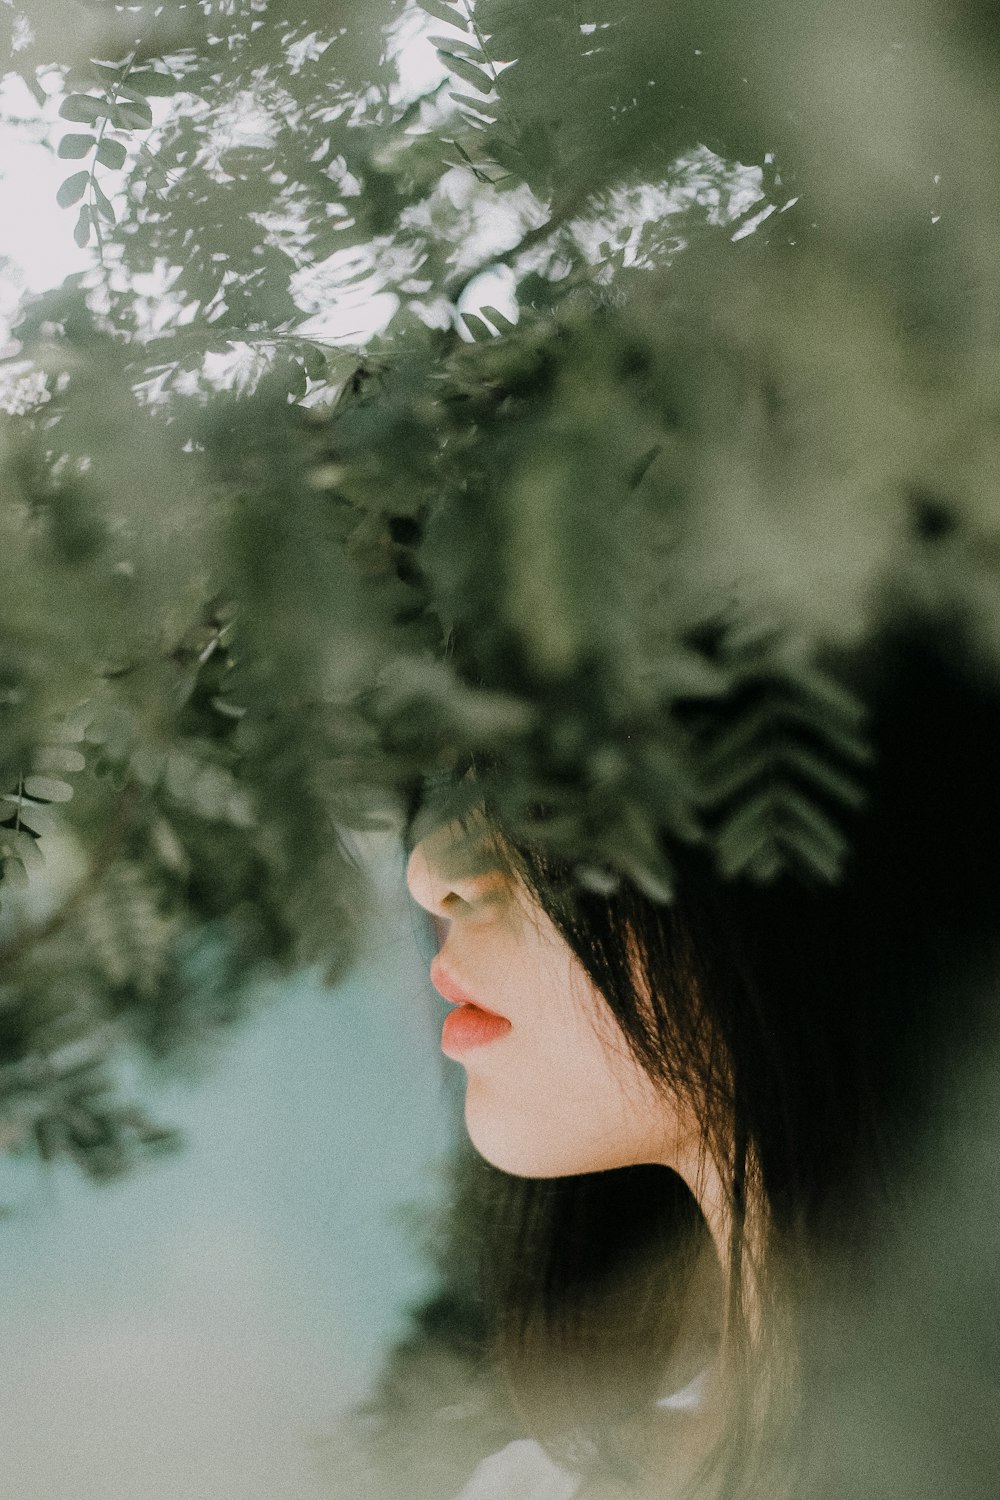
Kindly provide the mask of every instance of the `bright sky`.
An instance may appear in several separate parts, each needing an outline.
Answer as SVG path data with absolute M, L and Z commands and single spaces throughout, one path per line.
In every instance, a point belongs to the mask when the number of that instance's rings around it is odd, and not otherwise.
M 0 89 L 0 210 L 0 349 L 6 337 L 5 329 L 21 295 L 57 285 L 67 276 L 93 264 L 94 248 L 78 249 L 72 236 L 77 210 L 58 207 L 55 192 L 73 166 L 55 156 L 56 145 L 68 126 L 58 116 L 62 81 L 55 71 L 40 81 L 48 96 L 41 107 L 21 79 L 11 77 Z M 762 196 L 760 170 L 724 165 L 706 152 L 691 157 L 690 168 L 669 191 L 653 186 L 619 194 L 610 219 L 580 227 L 582 242 L 597 241 L 630 225 L 637 244 L 643 222 L 683 210 L 694 196 L 703 201 L 709 214 L 724 222 L 740 213 Z M 293 280 L 293 293 L 303 310 L 304 335 L 359 347 L 388 323 L 399 302 L 394 294 L 376 291 L 362 283 L 351 292 L 337 285 L 332 263 L 308 269 Z M 408 10 L 394 29 L 391 47 L 397 65 L 400 97 L 413 98 L 431 89 L 447 74 L 427 35 L 442 25 L 414 7 Z M 515 241 L 519 216 L 540 206 L 509 192 L 474 208 L 473 227 L 462 250 L 473 265 Z M 491 304 L 516 321 L 512 272 L 501 266 L 481 274 L 466 290 L 459 305 L 466 312 Z M 205 372 L 225 383 L 252 378 L 259 353 L 248 346 L 235 347 L 230 355 L 214 355 Z M 443 179 L 442 190 L 471 200 L 473 184 L 458 167 Z M 168 100 L 152 100 L 155 121 L 172 108 Z M 109 173 L 106 188 L 113 199 L 116 173 Z M 162 287 L 145 288 L 154 300 L 163 296 Z M 737 232 L 749 233 L 757 221 L 752 220 Z M 262 123 L 256 115 L 244 128 Z
M 56 191 L 73 166 L 57 157 L 55 147 L 64 131 L 82 128 L 62 121 L 57 114 L 62 97 L 61 78 L 55 72 L 40 80 L 49 97 L 41 107 L 21 78 L 11 77 L 0 86 L 0 208 L 0 259 L 0 334 L 23 292 L 38 292 L 59 284 L 67 275 L 87 269 L 93 262 L 94 248 L 79 249 L 72 238 L 77 210 L 58 207 Z M 442 30 L 441 25 L 415 9 L 406 13 L 394 32 L 393 47 L 402 96 L 412 98 L 431 88 L 447 75 L 428 37 L 428 30 Z M 388 294 L 361 293 L 351 300 L 338 299 L 338 308 L 326 307 L 322 318 L 312 318 L 308 329 L 313 335 L 362 342 L 386 322 L 396 307 L 396 299 Z M 493 300 L 503 309 L 510 301 L 507 276 L 501 275 L 496 284 L 488 283 L 474 305 Z M 170 106 L 153 100 L 154 117 Z
M 66 275 L 85 269 L 92 262 L 90 253 L 78 248 L 73 239 L 74 211 L 59 208 L 54 195 L 71 167 L 56 158 L 52 144 L 67 126 L 57 118 L 61 94 L 59 77 L 51 75 L 42 82 L 50 92 L 45 108 L 40 107 L 21 78 L 11 77 L 0 84 L 0 113 L 17 124 L 2 123 L 2 152 L 0 156 L 0 254 L 11 261 L 0 276 L 1 309 L 8 311 L 11 289 L 38 291 L 59 284 Z

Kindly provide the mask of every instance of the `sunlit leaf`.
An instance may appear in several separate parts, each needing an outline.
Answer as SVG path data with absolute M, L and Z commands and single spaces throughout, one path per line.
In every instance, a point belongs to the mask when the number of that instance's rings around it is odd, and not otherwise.
M 68 745 L 46 745 L 36 753 L 34 761 L 34 770 L 39 773 L 58 771 L 74 773 L 82 771 L 86 764 L 84 754 Z
M 0 797 L 0 822 L 13 819 L 41 836 L 52 828 L 53 813 L 47 804 L 37 803 L 25 797 L 14 794 L 8 794 Z
M 52 777 L 32 775 L 25 778 L 24 789 L 28 796 L 46 802 L 62 802 L 69 801 L 73 795 L 73 789 L 71 785 L 59 779 Z

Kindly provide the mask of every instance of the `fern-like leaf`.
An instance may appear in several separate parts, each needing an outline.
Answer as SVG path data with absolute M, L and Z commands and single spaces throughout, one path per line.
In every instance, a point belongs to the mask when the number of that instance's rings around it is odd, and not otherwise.
M 837 820 L 864 800 L 864 789 L 856 773 L 871 757 L 864 735 L 864 709 L 851 692 L 774 637 L 733 637 L 719 654 L 731 675 L 731 687 L 710 717 L 702 720 L 697 736 L 701 798 L 720 870 L 725 877 L 744 876 L 765 884 L 792 870 L 829 882 L 838 879 L 849 844 Z

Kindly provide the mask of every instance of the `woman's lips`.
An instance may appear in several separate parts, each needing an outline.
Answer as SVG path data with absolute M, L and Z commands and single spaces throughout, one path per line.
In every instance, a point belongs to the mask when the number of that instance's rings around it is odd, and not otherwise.
M 441 1044 L 444 1054 L 455 1060 L 461 1060 L 462 1055 L 472 1049 L 499 1039 L 511 1030 L 511 1022 L 505 1017 L 480 1005 L 449 975 L 436 958 L 431 965 L 430 977 L 435 989 L 450 1003 L 458 1007 L 445 1018 L 442 1030 Z

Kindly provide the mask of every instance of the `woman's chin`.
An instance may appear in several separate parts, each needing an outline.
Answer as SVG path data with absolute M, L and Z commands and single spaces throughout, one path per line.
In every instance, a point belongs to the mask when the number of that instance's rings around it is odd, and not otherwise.
M 484 1107 L 475 1097 L 475 1089 L 470 1087 L 466 1097 L 465 1116 L 466 1127 L 473 1147 L 490 1165 L 513 1176 L 540 1178 L 567 1175 L 583 1169 L 568 1165 L 563 1159 L 564 1153 L 552 1150 L 546 1133 L 532 1128 L 524 1118 L 507 1117 L 503 1112 Z
M 471 1086 L 466 1095 L 465 1123 L 472 1146 L 490 1165 L 510 1175 L 528 1178 L 552 1178 L 573 1176 L 633 1164 L 616 1154 L 602 1151 L 582 1138 L 578 1121 L 576 1129 L 555 1130 L 550 1122 L 532 1119 L 526 1111 L 508 1113 L 484 1107 Z

